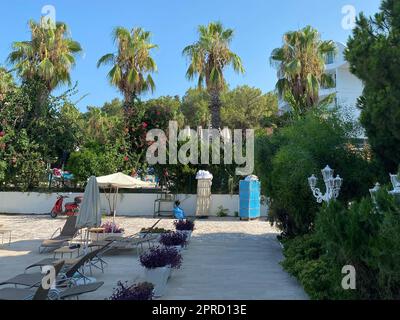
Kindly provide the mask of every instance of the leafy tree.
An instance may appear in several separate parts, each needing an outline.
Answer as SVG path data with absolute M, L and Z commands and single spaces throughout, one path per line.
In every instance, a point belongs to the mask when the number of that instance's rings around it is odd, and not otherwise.
M 244 73 L 242 62 L 238 55 L 231 51 L 230 46 L 235 32 L 231 29 L 224 29 L 223 25 L 219 22 L 213 22 L 205 26 L 199 26 L 198 30 L 199 40 L 195 43 L 186 47 L 182 53 L 190 59 L 190 64 L 187 73 L 188 80 L 198 76 L 198 85 L 200 89 L 205 84 L 210 97 L 210 107 L 212 118 L 212 127 L 218 129 L 221 127 L 221 117 L 220 113 L 221 107 L 220 93 L 226 88 L 226 82 L 224 76 L 225 68 L 231 65 L 236 72 Z
M 160 129 L 168 133 L 168 128 L 169 122 L 173 120 L 178 121 L 178 124 L 182 124 L 183 120 L 179 111 L 180 101 L 178 97 L 171 97 L 167 96 L 149 100 L 145 102 L 141 102 L 138 106 L 139 116 L 135 118 L 133 123 L 132 121 L 132 128 L 131 141 L 133 144 L 135 152 L 131 155 L 135 161 L 133 164 L 136 171 L 140 171 L 144 172 L 147 168 L 146 153 L 149 146 L 148 142 L 146 140 L 147 133 L 153 129 Z
M 181 108 L 181 112 L 183 113 L 185 120 L 185 124 L 192 128 L 196 128 L 199 126 L 206 128 L 208 127 L 210 122 L 209 101 L 208 95 L 206 91 L 199 89 L 189 89 L 185 95 L 182 99 Z
M 71 84 L 71 79 L 70 74 L 71 70 L 75 64 L 75 56 L 82 51 L 80 44 L 69 36 L 68 26 L 65 23 L 57 22 L 54 29 L 43 24 L 43 20 L 38 23 L 32 20 L 29 23 L 32 38 L 28 41 L 13 42 L 13 51 L 9 56 L 9 60 L 15 67 L 19 75 L 23 80 L 28 81 L 35 79 L 41 81 L 46 87 L 48 94 L 54 89 L 62 84 Z
M 0 100 L 3 100 L 5 95 L 6 94 L 10 91 L 15 89 L 16 85 L 14 81 L 13 77 L 10 71 L 8 71 L 4 68 L 0 67 Z
M 271 198 L 271 220 L 277 223 L 282 230 L 285 236 L 291 237 L 307 233 L 312 230 L 318 206 L 310 190 L 307 179 L 311 174 L 316 174 L 328 164 L 345 180 L 338 199 L 348 202 L 358 198 L 368 192 L 368 188 L 373 184 L 377 175 L 374 165 L 367 160 L 367 155 L 353 147 L 352 130 L 352 125 L 345 122 L 336 113 L 327 113 L 316 110 L 297 120 L 289 126 L 279 129 L 272 137 L 265 134 L 257 136 L 256 143 L 256 173 L 261 179 L 264 192 Z M 321 184 L 319 187 L 324 190 L 323 184 L 319 178 Z
M 110 116 L 114 116 L 121 117 L 122 119 L 123 113 L 123 102 L 119 100 L 121 99 L 115 98 L 110 102 L 106 102 L 101 109 L 103 112 Z
M 347 45 L 346 58 L 349 62 L 353 73 L 362 80 L 365 86 L 362 96 L 358 102 L 361 109 L 361 122 L 365 129 L 374 154 L 380 159 L 386 170 L 393 172 L 397 169 L 400 162 L 400 129 L 399 125 L 400 119 L 400 65 L 396 62 L 400 54 L 400 2 L 393 0 L 383 0 L 380 12 L 368 19 L 363 13 L 359 16 L 352 36 L 349 40 Z
M 273 94 L 263 94 L 261 90 L 247 86 L 241 86 L 224 94 L 222 98 L 222 103 L 223 105 L 221 114 L 222 116 L 222 121 L 224 125 L 232 129 L 244 129 L 257 128 L 262 125 L 264 120 L 277 113 L 278 109 L 278 102 L 276 96 Z
M 43 92 L 43 84 L 38 81 L 29 81 L 16 88 L 11 92 L 5 94 L 4 99 L 0 101 L 0 172 L 0 177 L 9 184 L 26 189 L 31 189 L 38 186 L 40 182 L 44 180 L 46 165 L 48 163 L 62 165 L 70 152 L 74 151 L 81 136 L 81 129 L 77 120 L 80 116 L 79 112 L 68 100 L 69 94 L 68 92 L 59 97 L 49 96 L 44 102 L 43 108 L 47 112 L 36 113 L 36 98 L 39 92 Z
M 93 107 L 88 107 L 88 112 L 84 114 L 83 118 L 86 124 L 83 130 L 85 134 L 85 143 L 93 143 L 96 145 L 104 145 L 115 144 L 117 140 L 122 139 L 124 135 L 123 130 L 123 121 L 122 117 L 118 116 L 111 116 L 106 113 L 99 108 Z
M 77 182 L 85 183 L 90 176 L 101 176 L 116 173 L 114 172 L 124 171 L 127 169 L 125 165 L 126 161 L 124 156 L 117 147 L 107 146 L 91 146 L 91 148 L 84 147 L 82 150 L 72 153 L 69 159 L 67 169 L 72 172 L 73 172 L 76 178 Z
M 306 111 L 319 103 L 319 88 L 322 86 L 331 86 L 333 83 L 333 79 L 325 73 L 325 58 L 327 54 L 335 52 L 335 44 L 331 41 L 322 41 L 317 30 L 308 26 L 298 31 L 293 31 L 287 32 L 284 36 L 282 47 L 274 49 L 270 58 L 271 64 L 277 68 L 279 80 L 276 85 L 277 90 L 279 94 L 290 106 L 296 115 L 302 115 Z M 320 103 L 327 102 L 333 97 L 329 97 Z
M 151 55 L 152 50 L 158 47 L 154 44 L 150 43 L 151 33 L 140 28 L 134 28 L 130 31 L 122 27 L 116 27 L 113 32 L 113 38 L 114 42 L 117 47 L 117 52 L 104 55 L 98 62 L 98 67 L 105 65 L 111 65 L 112 67 L 108 74 L 109 81 L 112 85 L 117 87 L 124 96 L 126 108 L 130 107 L 131 104 L 135 102 L 135 98 L 148 91 L 154 91 L 155 84 L 151 74 L 157 71 L 157 66 Z
M 81 144 L 84 138 L 84 131 L 83 129 L 85 126 L 83 122 L 82 115 L 75 105 L 74 105 L 69 101 L 64 101 L 58 112 L 56 114 L 56 119 L 52 121 L 56 124 L 52 130 L 55 134 L 51 136 L 54 137 L 54 147 L 59 158 L 59 166 L 62 167 L 66 162 L 70 153 L 76 150 Z
M 151 99 L 144 102 L 143 103 L 145 110 L 146 117 L 144 120 L 149 122 L 150 127 L 155 123 L 155 128 L 164 130 L 168 130 L 169 121 L 173 120 L 177 121 L 179 125 L 183 125 L 184 119 L 183 115 L 180 110 L 181 102 L 179 96 L 172 97 L 170 96 L 162 96 L 155 99 Z
M 44 174 L 45 164 L 43 157 L 43 151 L 47 148 L 32 139 L 33 132 L 29 125 L 29 115 L 33 108 L 28 93 L 31 88 L 24 86 L 12 92 L 6 93 L 3 100 L 0 101 L 0 182 L 7 182 L 7 184 L 12 184 L 16 187 L 20 187 L 27 189 L 38 184 L 42 175 Z

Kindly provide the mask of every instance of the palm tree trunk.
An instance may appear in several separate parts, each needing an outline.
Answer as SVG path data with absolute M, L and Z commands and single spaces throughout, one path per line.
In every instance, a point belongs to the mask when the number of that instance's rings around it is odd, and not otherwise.
M 125 113 L 128 114 L 129 110 L 133 107 L 131 105 L 132 101 L 132 97 L 130 93 L 125 93 L 124 96 L 124 103 L 123 105 Z
M 212 128 L 215 129 L 220 129 L 221 127 L 221 106 L 222 104 L 220 98 L 220 94 L 219 90 L 215 89 L 214 89 L 210 91 L 210 108 L 212 120 Z
M 48 111 L 48 107 L 47 102 L 49 98 L 51 90 L 50 92 L 50 90 L 46 88 L 41 88 L 43 89 L 39 89 L 38 95 L 36 101 L 35 112 L 35 116 L 37 117 L 41 117 L 45 115 Z
M 135 112 L 136 110 L 135 102 L 136 98 L 136 93 L 131 93 L 129 92 L 124 94 L 124 115 L 126 127 L 128 128 L 128 144 L 130 149 L 128 153 L 133 154 L 135 151 L 134 135 L 133 120 L 136 116 Z

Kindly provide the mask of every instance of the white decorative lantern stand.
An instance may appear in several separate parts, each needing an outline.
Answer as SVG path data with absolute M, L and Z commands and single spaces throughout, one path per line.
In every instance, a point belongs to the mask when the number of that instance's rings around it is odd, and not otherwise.
M 205 219 L 210 215 L 211 197 L 212 196 L 211 189 L 212 184 L 213 176 L 210 172 L 201 170 L 197 174 L 196 179 L 198 180 L 197 197 L 197 202 L 196 217 L 201 219 L 201 218 Z
M 309 179 L 308 177 L 308 182 L 312 192 L 318 203 L 326 202 L 328 203 L 332 200 L 337 199 L 343 182 L 343 179 L 339 175 L 334 179 L 334 170 L 327 166 L 321 171 L 323 177 L 326 189 L 325 195 L 324 193 L 323 195 L 319 188 L 316 187 L 318 179 L 313 174 Z
M 388 193 L 397 197 L 397 198 L 400 197 L 400 181 L 397 175 L 390 174 L 390 179 L 393 186 L 393 190 Z
M 374 187 L 375 188 L 369 189 L 369 190 L 371 197 L 374 203 L 376 204 L 376 196 L 379 191 L 380 191 L 381 187 L 379 183 L 376 183 Z
M 388 192 L 390 195 L 394 196 L 396 200 L 400 202 L 400 180 L 398 175 L 390 174 L 390 178 L 393 188 L 394 189 Z M 381 188 L 380 184 L 378 183 L 377 182 L 374 188 L 369 190 L 373 201 L 376 205 L 376 196 L 379 191 Z

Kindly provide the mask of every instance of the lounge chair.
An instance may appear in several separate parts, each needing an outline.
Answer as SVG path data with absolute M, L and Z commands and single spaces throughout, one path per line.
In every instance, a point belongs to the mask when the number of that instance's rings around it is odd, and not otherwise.
M 31 289 L 19 288 L 8 288 L 0 289 L 0 300 L 12 300 L 16 301 L 21 300 L 64 300 L 76 297 L 79 301 L 79 296 L 96 291 L 102 286 L 104 285 L 104 282 L 97 282 L 89 284 L 70 287 L 62 291 L 56 289 L 44 290 L 40 285 L 36 291 Z
M 79 230 L 76 226 L 77 216 L 71 216 L 73 217 L 68 217 L 64 226 L 62 229 L 60 228 L 56 230 L 53 234 L 50 239 L 43 241 L 39 248 L 39 253 L 42 253 L 48 250 L 55 250 L 64 246 L 68 242 L 72 240 L 79 234 Z
M 83 280 L 84 284 L 90 279 L 84 274 L 83 268 L 88 262 L 91 269 L 90 261 L 94 259 L 97 255 L 104 248 L 100 248 L 89 253 L 82 257 L 75 263 L 71 266 L 61 272 L 57 278 L 57 287 L 67 287 L 77 285 L 80 280 Z M 5 285 L 23 286 L 30 288 L 36 287 L 40 284 L 43 277 L 42 273 L 26 273 L 22 274 L 0 283 L 0 286 Z
M 6 288 L 0 289 L 0 300 L 46 300 L 48 296 L 49 290 L 50 292 L 50 287 L 45 289 L 42 285 L 42 281 L 46 275 L 41 274 L 41 279 L 38 286 L 36 290 L 19 288 Z M 65 261 L 61 261 L 54 265 L 56 278 L 63 267 Z
M 104 282 L 98 282 L 89 284 L 77 286 L 68 288 L 64 291 L 60 291 L 52 289 L 47 292 L 42 292 L 45 290 L 39 287 L 36 292 L 34 290 L 21 288 L 5 288 L 0 290 L 0 300 L 11 300 L 15 301 L 24 300 L 64 300 L 69 299 L 75 297 L 79 300 L 79 296 L 96 291 L 102 286 L 103 286 Z
M 151 232 L 159 223 L 161 220 L 160 218 L 150 229 L 149 227 L 149 231 L 143 238 L 139 233 L 126 237 L 120 238 L 122 237 L 115 237 L 111 236 L 102 241 L 95 241 L 90 244 L 90 247 L 100 247 L 104 246 L 108 243 L 112 243 L 108 248 L 108 250 L 129 250 L 136 249 L 140 254 L 140 251 L 145 251 L 143 246 L 147 243 L 150 248 L 152 243 L 158 239 L 158 236 L 152 236 Z
M 144 244 L 148 244 L 149 248 L 155 240 L 159 237 L 154 236 L 155 237 L 137 238 L 130 237 L 126 238 L 112 239 L 113 240 L 109 239 L 102 241 L 94 242 L 89 246 L 94 247 L 103 246 L 108 243 L 110 244 L 107 251 L 115 250 L 119 251 L 126 250 L 131 250 L 136 249 L 138 253 L 144 251 Z
M 73 266 L 81 261 L 81 259 L 85 258 L 86 264 L 90 263 L 92 267 L 93 266 L 99 269 L 104 273 L 104 264 L 106 264 L 102 257 L 103 253 L 107 250 L 110 245 L 111 247 L 111 242 L 106 242 L 103 246 L 99 246 L 95 252 L 95 255 L 91 252 L 84 256 L 79 257 L 75 259 L 63 259 L 65 263 L 63 268 L 67 268 L 67 270 Z M 49 259 L 44 259 L 27 267 L 24 272 L 37 267 L 41 268 L 48 265 L 53 265 L 59 262 L 61 260 L 57 259 L 47 258 Z M 100 263 L 100 267 L 96 264 Z
M 55 297 L 55 299 L 60 300 L 64 300 L 76 297 L 77 301 L 81 295 L 97 291 L 100 287 L 104 285 L 104 282 L 96 282 L 94 283 L 93 283 L 82 285 L 67 288 L 66 290 L 62 291 L 59 292 Z M 50 292 L 53 293 L 55 292 Z

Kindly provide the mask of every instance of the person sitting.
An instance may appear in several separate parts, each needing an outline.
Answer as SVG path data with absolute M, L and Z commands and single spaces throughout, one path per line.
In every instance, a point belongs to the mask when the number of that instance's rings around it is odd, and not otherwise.
M 181 205 L 180 201 L 176 201 L 175 204 L 173 212 L 174 212 L 175 219 L 180 220 L 186 220 L 186 216 L 184 210 L 179 206 Z

